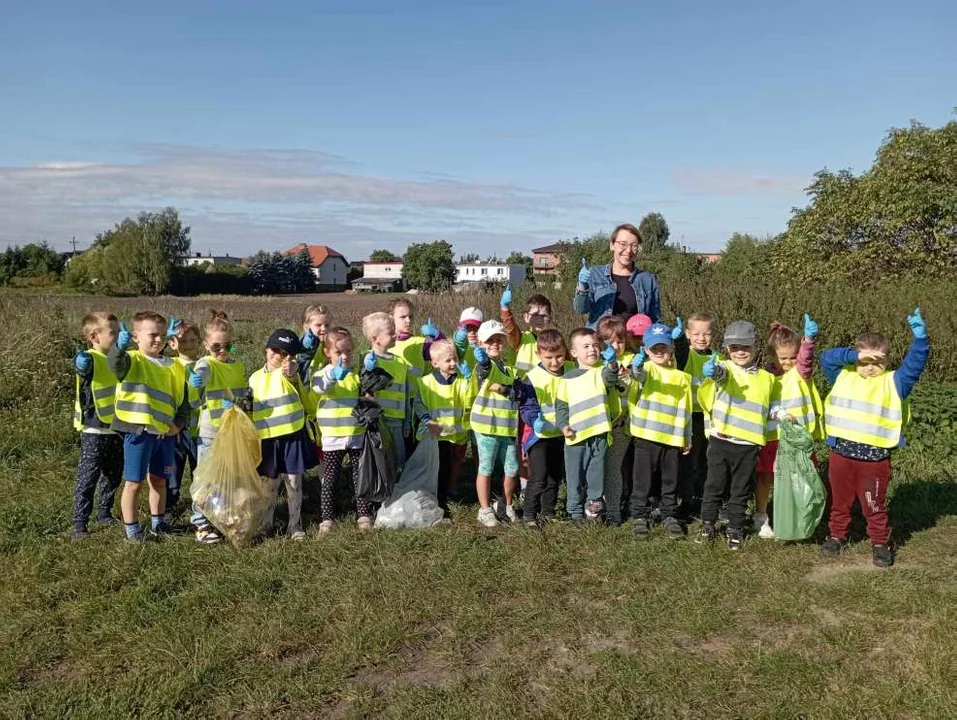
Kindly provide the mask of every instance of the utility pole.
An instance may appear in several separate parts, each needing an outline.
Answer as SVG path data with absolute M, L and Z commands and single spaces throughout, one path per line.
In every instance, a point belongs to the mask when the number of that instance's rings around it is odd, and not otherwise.
M 77 242 L 76 244 L 75 234 L 72 238 L 71 244 L 72 244 L 74 256 L 76 253 L 76 248 Z

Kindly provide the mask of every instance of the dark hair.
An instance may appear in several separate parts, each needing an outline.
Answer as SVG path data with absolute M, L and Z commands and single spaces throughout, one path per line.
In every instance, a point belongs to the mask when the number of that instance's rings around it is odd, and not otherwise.
M 542 294 L 536 294 L 529 298 L 526 304 L 526 311 L 534 306 L 545 308 L 550 316 L 552 313 L 552 305 L 550 300 Z
M 414 307 L 411 301 L 404 298 L 394 298 L 387 304 L 387 311 L 389 315 L 393 315 L 396 308 L 403 306 L 407 307 L 411 313 L 414 313 Z
M 800 347 L 800 339 L 797 333 L 792 329 L 779 322 L 775 321 L 769 327 L 769 334 L 767 342 L 767 346 L 769 353 L 769 357 L 775 358 L 777 349 L 783 347 Z
M 568 343 L 570 347 L 577 338 L 589 336 L 598 339 L 598 333 L 593 329 L 586 327 L 580 327 L 570 332 Z
M 141 311 L 134 314 L 132 320 L 134 325 L 141 322 L 148 321 L 160 323 L 166 326 L 167 322 L 165 317 L 153 311 Z
M 609 237 L 609 242 L 611 243 L 615 242 L 617 235 L 620 231 L 626 231 L 636 237 L 639 245 L 643 245 L 643 239 L 639 230 L 637 227 L 630 223 L 624 223 L 617 226 L 611 233 Z
M 205 332 L 207 336 L 213 332 L 223 331 L 224 332 L 231 332 L 231 324 L 228 316 L 225 311 L 210 308 L 210 318 L 205 327 Z
M 886 337 L 880 333 L 868 332 L 864 332 L 859 337 L 856 343 L 856 348 L 858 351 L 865 350 L 874 350 L 886 355 L 889 350 L 889 343 Z
M 547 329 L 539 332 L 536 339 L 537 345 L 537 350 L 540 352 L 544 351 L 551 352 L 559 350 L 567 352 L 567 348 L 565 340 L 560 331 L 553 329 Z
M 615 316 L 607 316 L 599 321 L 597 328 L 597 332 L 602 340 L 608 340 L 615 339 L 622 343 L 627 338 L 627 334 L 625 322 L 619 317 Z
M 347 328 L 340 326 L 336 326 L 327 330 L 324 340 L 324 346 L 326 350 L 335 349 L 338 343 L 343 340 L 348 340 L 350 343 L 353 342 L 351 334 Z

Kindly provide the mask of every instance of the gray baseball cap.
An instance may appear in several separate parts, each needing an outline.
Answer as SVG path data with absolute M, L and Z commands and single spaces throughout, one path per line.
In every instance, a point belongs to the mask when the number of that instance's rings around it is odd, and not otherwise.
M 724 336 L 724 345 L 728 346 L 733 344 L 754 347 L 757 341 L 757 334 L 755 326 L 751 323 L 746 321 L 733 321 L 727 327 Z

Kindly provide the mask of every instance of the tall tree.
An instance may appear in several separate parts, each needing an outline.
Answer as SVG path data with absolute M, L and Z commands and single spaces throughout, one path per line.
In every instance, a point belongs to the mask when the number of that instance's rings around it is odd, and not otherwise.
M 399 256 L 386 249 L 375 249 L 370 255 L 370 262 L 397 262 L 403 259 Z
M 521 264 L 525 265 L 525 274 L 526 280 L 530 281 L 534 279 L 534 266 L 533 259 L 529 256 L 521 253 L 517 251 L 513 251 L 505 260 L 505 264 Z
M 639 229 L 643 242 L 642 247 L 644 253 L 653 253 L 667 247 L 670 236 L 670 230 L 664 216 L 657 212 L 652 212 L 644 216 L 640 222 Z
M 443 240 L 430 243 L 413 244 L 406 251 L 402 273 L 402 277 L 407 287 L 434 292 L 448 289 L 454 283 L 456 271 L 451 245 Z
M 56 281 L 62 273 L 64 268 L 64 260 L 61 254 L 50 248 L 45 242 L 38 244 L 29 244 L 23 247 L 16 246 L 7 248 L 5 252 L 0 255 L 0 285 L 31 279 L 40 279 L 50 282 Z
M 461 254 L 458 260 L 458 264 L 471 264 L 480 262 L 480 258 L 478 254 L 474 253 Z

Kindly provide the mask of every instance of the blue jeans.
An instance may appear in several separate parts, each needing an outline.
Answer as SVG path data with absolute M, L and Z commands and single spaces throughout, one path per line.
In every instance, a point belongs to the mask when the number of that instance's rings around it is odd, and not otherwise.
M 197 437 L 196 441 L 197 455 L 197 466 L 202 463 L 205 457 L 207 457 L 211 450 L 214 438 Z M 192 513 L 190 519 L 191 524 L 197 528 L 210 523 L 200 511 L 194 503 L 192 506 Z
M 605 456 L 608 449 L 607 435 L 602 434 L 585 440 L 576 444 L 565 444 L 565 470 L 567 485 L 567 499 L 566 508 L 569 515 L 574 519 L 582 519 L 584 515 L 585 503 L 594 501 L 601 502 L 604 490 Z

